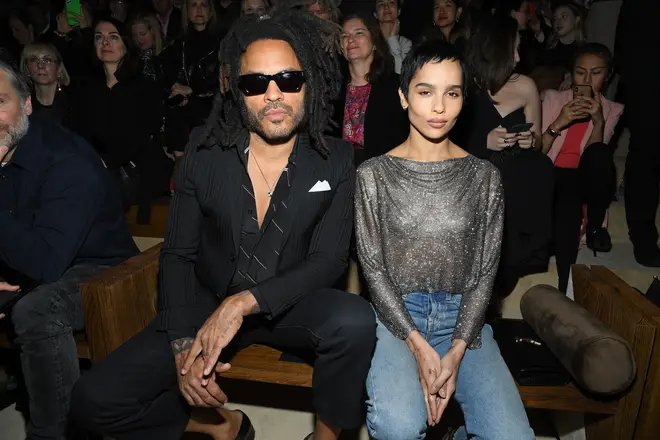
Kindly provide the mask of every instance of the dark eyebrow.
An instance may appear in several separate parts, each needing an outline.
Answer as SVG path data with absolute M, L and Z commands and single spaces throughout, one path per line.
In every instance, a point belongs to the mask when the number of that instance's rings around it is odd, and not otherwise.
M 275 75 L 279 73 L 289 72 L 293 72 L 302 71 L 302 69 L 301 68 L 289 67 L 290 68 L 285 68 L 271 75 Z M 251 70 L 247 70 L 243 72 L 241 72 L 241 75 L 252 75 L 250 74 L 268 75 L 266 73 L 258 71 Z
M 421 82 L 422 83 L 418 83 L 413 87 L 425 87 L 433 89 L 437 89 L 435 85 L 429 83 Z M 446 86 L 446 90 L 449 90 L 462 89 L 462 85 L 460 85 L 451 84 Z

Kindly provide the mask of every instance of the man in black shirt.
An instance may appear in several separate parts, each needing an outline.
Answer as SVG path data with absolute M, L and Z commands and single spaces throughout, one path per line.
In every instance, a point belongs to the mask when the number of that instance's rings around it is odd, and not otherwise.
M 363 421 L 363 390 L 375 342 L 375 314 L 363 298 L 330 288 L 345 271 L 353 222 L 354 171 L 351 145 L 322 136 L 333 110 L 330 104 L 340 90 L 341 77 L 336 54 L 328 54 L 328 48 L 336 48 L 338 37 L 335 26 L 303 11 L 276 10 L 271 17 L 243 18 L 222 41 L 219 59 L 228 61 L 221 68 L 221 94 L 205 128 L 193 133 L 178 174 L 161 261 L 158 317 L 149 327 L 107 357 L 77 383 L 72 404 L 72 417 L 90 430 L 121 440 L 179 439 L 184 431 L 203 432 L 217 439 L 254 439 L 254 431 L 246 415 L 221 408 L 228 399 L 216 383 L 215 373 L 227 371 L 232 353 L 248 344 L 261 343 L 287 350 L 306 350 L 315 356 L 313 387 L 315 407 L 319 415 L 314 434 L 315 440 L 336 439 L 342 429 L 357 428 Z
M 77 285 L 101 269 L 118 263 L 137 253 L 122 211 L 117 190 L 108 178 L 101 160 L 91 147 L 79 137 L 59 126 L 45 120 L 29 119 L 32 110 L 29 87 L 9 66 L 0 62 L 0 210 L 0 278 L 22 287 L 23 295 L 13 308 L 11 316 L 21 353 L 22 368 L 30 400 L 30 418 L 27 430 L 27 439 L 63 439 L 65 435 L 70 393 L 79 375 L 78 358 L 73 332 L 84 329 L 81 294 Z

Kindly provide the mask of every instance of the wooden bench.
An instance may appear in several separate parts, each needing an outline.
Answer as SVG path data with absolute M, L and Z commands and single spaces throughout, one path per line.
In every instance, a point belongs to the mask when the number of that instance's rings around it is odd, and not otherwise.
M 151 207 L 150 223 L 145 225 L 137 222 L 138 206 L 131 206 L 126 214 L 126 217 L 132 236 L 137 237 L 149 237 L 162 238 L 165 236 L 170 199 L 169 197 L 164 197 L 154 201 Z
M 604 323 L 630 343 L 637 363 L 637 378 L 631 389 L 619 399 L 607 401 L 586 395 L 573 384 L 559 387 L 518 387 L 526 408 L 569 411 L 585 413 L 587 436 L 589 440 L 648 440 L 657 438 L 660 431 L 660 418 L 654 417 L 660 410 L 660 310 L 606 268 L 577 265 L 573 270 L 575 300 L 589 310 Z M 233 368 L 222 376 L 231 379 L 308 388 L 312 385 L 312 367 L 301 363 L 281 361 L 282 352 L 265 346 L 253 345 L 239 352 L 231 362 Z M 155 254 L 151 254 L 150 270 L 137 277 L 149 274 L 155 277 L 154 265 L 158 263 Z M 108 288 L 123 281 L 116 274 L 112 280 L 98 281 Z M 132 264 L 126 269 L 122 269 L 122 276 L 136 278 L 130 272 L 138 269 L 139 265 Z M 121 337 L 115 337 L 105 348 L 108 353 L 121 343 Z M 149 283 L 132 281 L 124 287 L 132 289 Z M 145 298 L 144 292 L 136 290 L 131 294 Z M 143 299 L 143 304 L 153 304 L 153 299 Z M 130 337 L 135 328 L 122 334 Z M 132 297 L 130 292 L 123 292 L 124 298 Z M 155 293 L 155 289 L 149 289 L 147 293 Z
M 573 384 L 560 387 L 518 387 L 526 408 L 571 411 L 585 413 L 587 439 L 592 440 L 650 440 L 660 438 L 660 365 L 660 310 L 606 268 L 576 265 L 573 269 L 575 300 L 630 343 L 637 363 L 637 378 L 630 390 L 621 399 L 606 401 L 585 394 Z M 83 302 L 87 327 L 84 339 L 88 346 L 89 358 L 95 361 L 102 358 L 145 327 L 155 315 L 155 301 L 160 244 L 121 264 L 102 273 L 82 286 Z M 269 347 L 254 345 L 239 352 L 231 362 L 233 368 L 222 376 L 231 379 L 308 388 L 312 382 L 312 367 L 305 364 L 280 360 L 282 353 Z
M 87 281 L 81 284 L 81 290 L 86 327 L 85 331 L 77 333 L 75 337 L 79 358 L 96 361 L 102 358 L 145 327 L 155 316 L 155 297 L 157 285 L 158 261 L 161 245 L 159 244 L 115 267 L 106 270 Z M 0 331 L 0 348 L 13 348 L 6 333 Z

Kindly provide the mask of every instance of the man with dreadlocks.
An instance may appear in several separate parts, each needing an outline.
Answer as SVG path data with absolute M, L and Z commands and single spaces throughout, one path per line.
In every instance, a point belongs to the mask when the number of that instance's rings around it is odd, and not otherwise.
M 332 113 L 331 102 L 340 89 L 340 73 L 335 54 L 338 38 L 335 25 L 300 10 L 282 9 L 260 19 L 245 18 L 234 26 L 221 45 L 219 59 L 229 61 L 221 68 L 221 92 L 205 127 L 192 135 L 176 183 L 161 261 L 158 317 L 146 329 L 105 358 L 78 382 L 72 400 L 72 417 L 85 428 L 121 440 L 178 440 L 184 431 L 201 432 L 218 439 L 254 439 L 254 431 L 246 415 L 222 408 L 227 398 L 217 384 L 215 375 L 231 368 L 226 362 L 237 349 L 256 342 L 288 350 L 309 352 L 314 359 L 313 401 L 318 414 L 314 440 L 336 439 L 341 430 L 361 425 L 363 388 L 375 343 L 375 318 L 371 307 L 362 298 L 330 288 L 345 271 L 353 221 L 354 172 L 351 147 L 342 141 L 322 136 Z

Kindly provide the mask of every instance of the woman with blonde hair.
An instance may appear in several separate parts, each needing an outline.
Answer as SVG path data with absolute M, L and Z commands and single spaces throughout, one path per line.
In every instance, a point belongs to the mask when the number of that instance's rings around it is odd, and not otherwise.
M 32 88 L 32 98 L 33 114 L 45 117 L 65 125 L 70 121 L 71 112 L 70 105 L 72 100 L 66 88 L 70 85 L 70 78 L 59 52 L 52 44 L 38 42 L 26 45 L 22 51 L 20 67 L 21 72 Z
M 188 139 L 188 133 L 194 128 L 203 124 L 211 109 L 214 97 L 219 89 L 219 66 L 218 53 L 220 42 L 216 29 L 217 21 L 214 2 L 210 0 L 187 0 L 182 8 L 183 30 L 182 36 L 166 47 L 161 57 L 164 71 L 164 87 L 170 92 L 167 101 L 165 132 L 168 148 L 178 157 L 183 156 L 183 151 Z
M 577 48 L 584 44 L 586 40 L 583 29 L 584 25 L 584 14 L 582 8 L 573 2 L 569 1 L 564 1 L 554 5 L 553 12 L 553 31 L 548 41 L 546 50 L 541 55 L 540 65 L 562 68 L 566 74 L 570 73 L 574 56 Z
M 162 78 L 162 67 L 158 59 L 158 55 L 162 52 L 164 46 L 160 24 L 157 18 L 152 13 L 141 13 L 134 16 L 130 23 L 130 27 L 133 41 L 139 53 L 143 66 L 143 74 L 147 77 L 155 81 L 160 81 Z

